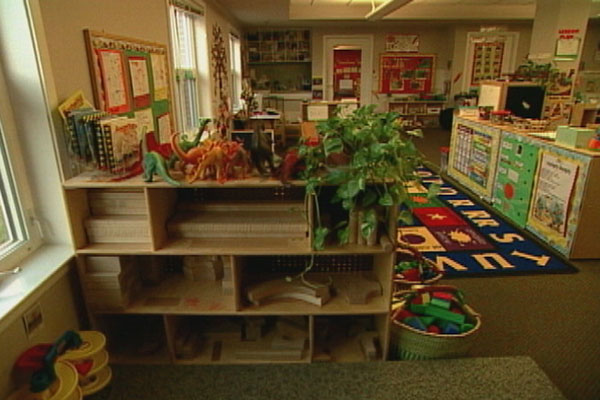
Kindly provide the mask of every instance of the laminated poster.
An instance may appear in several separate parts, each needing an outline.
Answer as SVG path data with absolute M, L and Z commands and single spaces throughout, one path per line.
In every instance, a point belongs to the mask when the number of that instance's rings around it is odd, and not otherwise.
M 127 92 L 122 54 L 119 50 L 98 49 L 97 51 L 101 69 L 102 80 L 104 91 L 104 99 L 106 103 L 105 110 L 111 113 L 122 113 L 130 111 Z
M 545 152 L 542 155 L 538 174 L 537 185 L 531 205 L 532 209 L 531 213 L 531 217 L 551 230 L 559 233 L 560 235 L 565 236 L 570 201 L 578 171 L 578 165 L 564 158 Z
M 169 143 L 171 135 L 171 130 L 170 113 L 164 113 L 158 117 L 158 124 L 160 143 Z
M 156 131 L 152 112 L 153 111 L 149 108 L 142 110 L 134 112 L 134 116 L 137 121 L 140 135 L 144 132 L 148 133 Z M 142 140 L 141 136 L 139 139 Z
M 132 89 L 134 108 L 144 108 L 150 106 L 150 90 L 147 66 L 147 61 L 145 57 L 137 56 L 133 56 L 128 58 Z
M 168 84 L 167 69 L 166 58 L 164 54 L 151 53 L 151 61 L 153 78 L 154 88 L 154 101 L 163 100 L 168 99 Z

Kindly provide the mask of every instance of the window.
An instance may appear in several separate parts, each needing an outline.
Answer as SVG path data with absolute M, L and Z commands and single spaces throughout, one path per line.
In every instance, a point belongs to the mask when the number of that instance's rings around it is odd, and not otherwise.
M 242 109 L 241 99 L 242 85 L 241 55 L 241 46 L 239 37 L 230 32 L 229 39 L 230 43 L 231 67 L 231 101 L 232 111 L 235 113 Z
M 17 141 L 17 132 L 13 120 L 12 111 L 8 97 L 8 92 L 5 86 L 2 70 L 0 68 L 0 270 L 6 270 L 15 267 L 19 261 L 38 247 L 41 240 L 37 229 L 32 229 L 33 218 L 31 198 L 26 183 L 23 164 Z
M 194 131 L 198 126 L 199 118 L 211 116 L 209 71 L 207 41 L 203 7 L 178 0 L 170 0 L 171 20 L 171 42 L 173 50 L 174 66 L 176 86 L 175 91 L 178 107 L 177 113 L 178 126 L 184 132 L 189 133 Z

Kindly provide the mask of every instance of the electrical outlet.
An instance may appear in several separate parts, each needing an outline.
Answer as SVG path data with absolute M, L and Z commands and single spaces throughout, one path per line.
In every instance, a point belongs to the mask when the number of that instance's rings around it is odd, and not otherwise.
M 40 330 L 43 325 L 43 316 L 40 304 L 36 302 L 36 304 L 26 311 L 22 316 L 24 324 L 25 331 L 29 339 L 34 335 Z

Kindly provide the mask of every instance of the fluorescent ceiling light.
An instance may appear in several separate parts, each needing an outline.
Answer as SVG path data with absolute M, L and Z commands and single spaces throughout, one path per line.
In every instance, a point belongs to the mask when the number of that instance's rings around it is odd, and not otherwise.
M 411 2 L 413 0 L 389 0 L 384 3 L 380 5 L 375 8 L 364 17 L 370 21 L 375 21 L 383 19 L 387 15 L 399 8 Z

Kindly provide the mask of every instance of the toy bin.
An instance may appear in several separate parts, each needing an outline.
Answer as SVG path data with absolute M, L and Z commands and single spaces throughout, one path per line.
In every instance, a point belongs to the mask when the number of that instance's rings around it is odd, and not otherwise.
M 462 293 L 452 286 L 433 285 L 395 294 L 391 318 L 390 358 L 398 360 L 424 360 L 446 358 L 456 358 L 465 356 L 471 348 L 481 325 L 481 316 L 470 307 L 464 303 Z M 447 298 L 451 304 L 448 310 L 432 304 L 433 299 L 439 300 Z M 424 311 L 423 316 L 417 311 Z M 448 322 L 447 317 L 454 320 Z
M 438 282 L 443 276 L 443 271 L 432 261 L 426 258 L 414 247 L 398 242 L 397 246 L 398 262 L 395 267 L 393 278 L 393 288 L 394 292 L 400 292 L 410 290 L 413 285 L 432 285 Z

